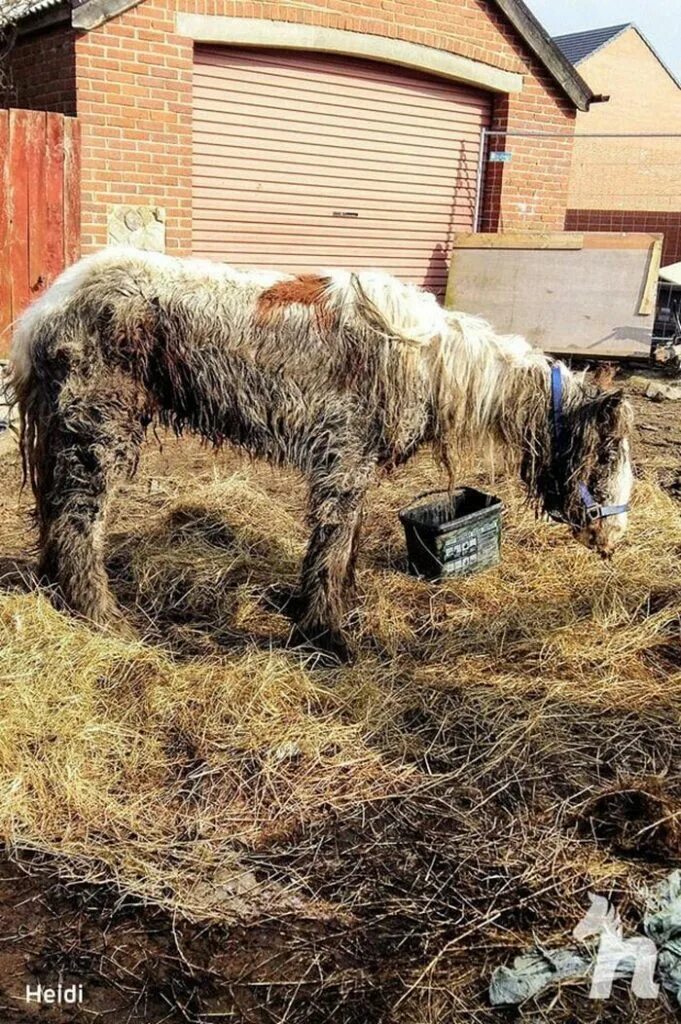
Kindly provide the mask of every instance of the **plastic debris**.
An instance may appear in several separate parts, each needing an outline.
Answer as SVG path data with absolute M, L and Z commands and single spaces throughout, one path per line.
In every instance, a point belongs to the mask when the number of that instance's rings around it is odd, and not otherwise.
M 592 967 L 592 961 L 584 959 L 575 952 L 567 949 L 536 951 L 521 955 L 514 959 L 512 967 L 499 967 L 493 973 L 490 986 L 489 997 L 493 1006 L 512 1005 L 521 1003 L 560 981 L 587 977 Z
M 492 1006 L 518 1005 L 563 981 L 577 981 L 591 979 L 598 960 L 598 948 L 586 957 L 572 946 L 549 950 L 536 949 L 516 957 L 511 966 L 502 966 L 495 969 L 490 982 L 489 996 Z M 657 947 L 655 974 L 662 986 L 681 1004 L 681 871 L 674 871 L 668 878 L 651 890 L 647 898 L 643 924 L 643 932 Z M 612 964 L 612 979 L 632 979 L 636 965 L 635 956 L 623 956 Z M 604 929 L 611 935 L 621 933 L 621 924 L 611 908 L 603 919 Z M 607 908 L 607 901 L 592 897 L 592 908 L 604 903 Z M 626 945 L 626 940 L 622 940 L 622 953 Z M 583 934 L 596 934 L 586 930 Z M 576 937 L 580 938 L 578 925 Z M 646 941 L 639 935 L 639 942 Z M 590 920 L 588 913 L 585 922 Z
M 681 385 L 664 384 L 655 382 L 649 385 L 646 391 L 646 397 L 656 402 L 675 401 L 681 401 Z
M 677 1001 L 681 1006 L 681 872 L 676 870 L 653 890 L 647 900 L 647 909 L 644 919 L 644 931 L 655 943 L 658 948 L 657 971 L 659 979 L 664 988 L 675 996 Z

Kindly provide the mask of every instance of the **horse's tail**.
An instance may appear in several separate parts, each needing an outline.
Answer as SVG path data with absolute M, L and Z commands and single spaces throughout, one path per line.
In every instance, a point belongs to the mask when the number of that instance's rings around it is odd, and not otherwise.
M 99 253 L 79 261 L 62 272 L 46 291 L 26 308 L 14 325 L 10 355 L 8 395 L 10 402 L 19 411 L 19 440 L 22 460 L 24 483 L 30 482 L 36 501 L 38 518 L 42 519 L 43 505 L 48 487 L 50 435 L 56 422 L 61 390 L 69 374 L 73 355 L 84 342 L 87 332 L 74 300 L 89 277 L 92 264 L 101 259 Z
M 19 444 L 21 454 L 24 484 L 30 483 L 36 501 L 38 518 L 42 519 L 41 494 L 45 493 L 46 454 L 49 437 L 50 427 L 54 420 L 57 396 L 43 365 L 44 355 L 50 346 L 44 346 L 45 335 L 51 332 L 48 322 L 42 317 L 36 316 L 32 306 L 24 313 L 15 327 L 10 355 L 10 371 L 8 389 L 9 405 L 19 410 Z

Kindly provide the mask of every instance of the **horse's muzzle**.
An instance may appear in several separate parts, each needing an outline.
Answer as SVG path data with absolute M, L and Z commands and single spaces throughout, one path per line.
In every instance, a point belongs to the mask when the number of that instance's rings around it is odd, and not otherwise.
M 583 527 L 573 529 L 573 536 L 582 544 L 589 549 L 600 555 L 601 558 L 608 560 L 613 556 L 614 552 L 624 539 L 626 531 L 626 516 L 618 517 L 608 519 L 598 520 Z M 624 518 L 624 522 L 615 521 L 620 518 Z

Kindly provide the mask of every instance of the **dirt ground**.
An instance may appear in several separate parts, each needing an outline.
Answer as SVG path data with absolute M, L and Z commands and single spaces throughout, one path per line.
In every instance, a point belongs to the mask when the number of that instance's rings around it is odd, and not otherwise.
M 634 406 L 637 424 L 636 447 L 636 461 L 647 468 L 653 470 L 661 486 L 677 501 L 681 501 L 681 402 L 654 402 L 645 396 L 648 385 L 653 381 L 665 382 L 664 375 L 655 371 L 632 369 L 620 372 L 614 382 L 624 385 Z
M 49 857 L 24 853 L 0 860 L 0 1024 L 24 1024 L 40 1019 L 58 1024 L 101 1020 L 113 1024 L 233 1021 L 253 1024 L 338 1022 L 345 1024 L 395 1024 L 402 1019 L 414 980 L 405 965 L 442 956 L 450 976 L 459 976 L 455 992 L 435 979 L 422 1007 L 423 1019 L 466 1023 L 516 1020 L 517 1011 L 493 1011 L 485 1004 L 489 962 L 506 962 L 522 931 L 529 936 L 542 923 L 539 894 L 523 884 L 540 853 L 542 827 L 555 808 L 537 780 L 536 837 L 512 862 L 504 858 L 498 837 L 513 830 L 513 815 L 480 813 L 477 857 L 466 864 L 458 853 L 462 803 L 480 806 L 480 793 L 463 793 L 453 777 L 463 751 L 493 745 L 494 731 L 517 711 L 501 697 L 493 710 L 487 705 L 479 720 L 463 704 L 455 736 L 439 735 L 439 698 L 409 726 L 428 736 L 433 793 L 414 810 L 385 799 L 312 829 L 293 859 L 285 847 L 271 850 L 261 869 L 303 878 L 314 865 L 320 890 L 330 899 L 363 894 L 347 924 L 292 915 L 241 927 L 194 924 L 119 892 L 112 884 L 97 885 L 68 881 Z M 653 403 L 644 393 L 653 372 L 637 368 L 619 371 L 616 382 L 626 387 L 636 410 L 635 459 L 681 507 L 681 403 Z M 0 458 L 0 575 L 5 591 L 25 588 L 32 561 L 25 512 L 16 505 L 20 479 L 17 452 L 5 442 Z M 621 985 L 614 1000 L 593 1004 L 568 987 L 560 993 L 560 1016 L 551 998 L 522 1012 L 526 1021 L 601 1022 L 677 1019 L 667 1000 L 640 1006 Z M 165 499 L 164 480 L 180 459 L 189 486 L 214 474 L 215 457 L 194 443 L 168 440 L 161 451 L 150 441 L 135 482 L 124 486 L 124 495 L 144 496 L 152 510 Z M 637 735 L 639 772 L 650 757 L 651 773 L 659 777 L 666 756 L 670 772 L 679 768 L 672 755 L 679 741 L 674 726 L 663 734 L 651 718 L 651 737 Z M 82 1007 L 27 1005 L 26 985 L 84 985 Z M 662 878 L 681 849 L 672 836 L 670 859 L 655 848 L 653 870 Z M 503 801 L 522 815 L 529 794 L 514 794 L 512 780 L 506 780 Z M 439 923 L 439 946 L 420 931 L 423 913 Z M 647 864 L 624 854 L 622 873 L 636 873 Z M 460 893 L 470 891 L 473 879 L 481 901 L 467 906 Z M 488 779 L 490 808 L 499 797 L 493 775 Z M 300 492 L 291 496 L 293 511 L 299 512 Z M 594 880 L 586 877 L 575 882 L 575 891 Z M 679 780 L 670 780 L 671 791 L 678 797 Z M 588 741 L 575 733 L 576 749 Z M 608 777 L 606 753 L 600 769 Z M 113 534 L 125 524 L 113 522 Z

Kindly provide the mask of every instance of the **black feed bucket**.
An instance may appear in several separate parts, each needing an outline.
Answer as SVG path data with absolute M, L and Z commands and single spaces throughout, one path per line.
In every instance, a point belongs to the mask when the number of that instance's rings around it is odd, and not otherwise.
M 500 561 L 502 503 L 500 499 L 473 488 L 458 488 L 444 499 L 434 503 L 421 505 L 402 511 L 399 516 L 405 530 L 410 572 L 431 579 L 454 575 L 465 575 L 491 567 Z

